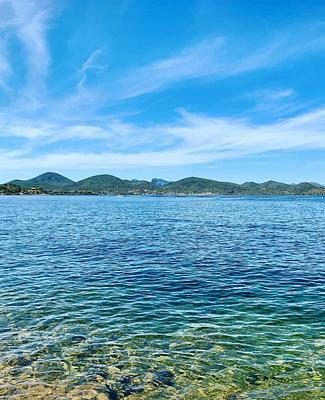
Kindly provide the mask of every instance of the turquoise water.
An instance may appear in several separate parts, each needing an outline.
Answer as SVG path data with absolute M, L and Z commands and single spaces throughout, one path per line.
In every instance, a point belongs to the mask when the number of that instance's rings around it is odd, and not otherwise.
M 285 198 L 213 197 L 209 198 L 137 197 L 65 197 L 9 196 L 0 198 L 0 395 L 2 399 L 177 399 L 181 400 L 210 399 L 236 400 L 247 399 L 320 399 L 325 343 L 323 333 L 325 241 L 325 198 Z

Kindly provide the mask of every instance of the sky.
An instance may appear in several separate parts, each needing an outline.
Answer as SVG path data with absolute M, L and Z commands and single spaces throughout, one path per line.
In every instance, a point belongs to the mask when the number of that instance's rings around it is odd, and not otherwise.
M 154 177 L 176 180 L 190 175 L 233 182 L 277 180 L 290 183 L 305 181 L 325 183 L 325 2 L 302 0 L 262 1 L 216 0 L 0 0 L 0 183 L 14 178 L 27 179 L 47 171 L 54 171 L 76 180 L 96 174 L 111 174 L 124 178 L 150 179 Z

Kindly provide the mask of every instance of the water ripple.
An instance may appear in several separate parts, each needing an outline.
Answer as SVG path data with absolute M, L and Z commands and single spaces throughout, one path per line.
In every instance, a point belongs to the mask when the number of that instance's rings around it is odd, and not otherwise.
M 101 197 L 55 197 L 0 197 L 0 397 L 6 399 L 146 399 L 220 399 L 224 400 L 271 399 L 305 400 L 321 398 L 324 349 L 324 320 L 325 198 L 236 198 L 214 197 L 209 198 Z

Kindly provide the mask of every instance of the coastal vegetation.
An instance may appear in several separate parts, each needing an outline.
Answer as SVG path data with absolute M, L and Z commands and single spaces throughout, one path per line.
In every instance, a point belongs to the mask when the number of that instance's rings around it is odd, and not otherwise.
M 325 195 L 325 186 L 316 183 L 306 182 L 295 184 L 289 184 L 273 181 L 271 180 L 263 183 L 247 182 L 240 184 L 196 177 L 189 177 L 173 182 L 169 182 L 162 179 L 155 178 L 150 181 L 142 180 L 124 180 L 112 175 L 105 174 L 92 176 L 76 182 L 54 172 L 47 172 L 38 176 L 28 180 L 14 180 L 0 186 L 0 194 L 83 194 L 136 195 L 144 194 L 159 195 Z
M 40 188 L 26 188 L 20 187 L 14 184 L 6 183 L 8 184 L 0 184 L 0 195 L 26 195 L 45 194 L 44 190 Z

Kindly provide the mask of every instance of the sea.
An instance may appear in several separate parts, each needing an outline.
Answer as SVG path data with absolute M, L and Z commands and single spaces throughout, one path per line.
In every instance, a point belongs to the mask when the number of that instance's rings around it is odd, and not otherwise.
M 204 400 L 208 399 L 235 400 L 267 399 L 306 400 L 323 398 L 325 339 L 324 333 L 325 227 L 325 197 L 263 197 L 83 196 L 0 196 L 0 398 L 11 400 L 39 399 L 138 400 Z

